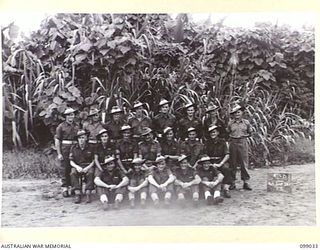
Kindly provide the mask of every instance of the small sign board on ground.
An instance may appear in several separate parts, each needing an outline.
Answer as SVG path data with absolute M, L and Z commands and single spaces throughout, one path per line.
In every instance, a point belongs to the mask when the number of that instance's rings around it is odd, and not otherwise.
M 279 192 L 292 193 L 292 174 L 290 173 L 268 173 L 267 182 L 267 191 L 270 192 Z

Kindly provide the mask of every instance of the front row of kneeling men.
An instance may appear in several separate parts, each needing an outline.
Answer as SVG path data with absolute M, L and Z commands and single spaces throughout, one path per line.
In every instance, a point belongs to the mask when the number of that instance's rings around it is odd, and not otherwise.
M 152 166 L 147 166 L 144 159 L 136 158 L 132 160 L 132 169 L 125 174 L 117 165 L 117 159 L 112 156 L 105 158 L 104 162 L 99 164 L 99 167 L 94 168 L 94 160 L 95 150 L 86 144 L 86 131 L 79 131 L 77 136 L 78 138 L 78 144 L 73 147 L 70 154 L 70 163 L 72 167 L 71 174 L 71 180 L 72 186 L 75 192 L 75 203 L 81 203 L 82 180 L 86 182 L 85 189 L 87 203 L 91 202 L 91 191 L 95 189 L 94 184 L 96 185 L 100 200 L 105 210 L 112 205 L 117 209 L 127 195 L 131 208 L 135 207 L 136 200 L 145 208 L 148 195 L 156 207 L 162 199 L 165 206 L 169 206 L 174 194 L 180 206 L 185 206 L 185 199 L 191 196 L 194 206 L 198 205 L 199 196 L 203 195 L 208 205 L 217 204 L 223 201 L 221 190 L 224 197 L 231 198 L 228 189 L 223 188 L 228 185 L 224 183 L 224 175 L 211 162 L 211 158 L 206 155 L 202 156 L 193 167 L 189 164 L 187 156 L 182 155 L 178 158 L 177 167 L 172 170 L 167 166 L 166 157 L 162 156 L 158 156 Z

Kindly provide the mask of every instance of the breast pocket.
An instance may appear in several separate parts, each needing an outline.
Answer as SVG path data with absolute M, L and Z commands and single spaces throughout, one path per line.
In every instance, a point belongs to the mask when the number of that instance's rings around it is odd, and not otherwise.
M 87 151 L 89 152 L 86 152 L 85 156 L 86 154 L 86 158 L 90 160 L 92 157 L 93 153 L 91 151 Z
M 120 182 L 120 177 L 119 176 L 115 176 L 114 178 L 113 176 L 113 182 L 117 184 Z

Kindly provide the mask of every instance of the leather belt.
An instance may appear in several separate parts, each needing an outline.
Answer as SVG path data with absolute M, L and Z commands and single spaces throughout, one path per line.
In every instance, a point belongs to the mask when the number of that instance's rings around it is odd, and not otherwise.
M 249 136 L 245 136 L 241 137 L 230 137 L 231 140 L 238 140 L 245 139 Z
M 219 160 L 223 157 L 210 157 L 210 159 L 215 160 Z
M 132 162 L 133 159 L 129 158 L 130 159 L 121 159 L 122 162 Z
M 71 140 L 62 140 L 62 142 L 61 140 L 62 144 L 67 145 L 71 145 L 76 144 L 76 142 Z

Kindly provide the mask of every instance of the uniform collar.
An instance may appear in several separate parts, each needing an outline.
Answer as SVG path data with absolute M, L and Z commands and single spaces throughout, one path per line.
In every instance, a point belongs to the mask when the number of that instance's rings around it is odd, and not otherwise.
M 86 143 L 84 148 L 82 149 L 79 144 L 78 142 L 77 144 L 78 148 L 82 150 L 84 150 L 88 148 L 88 143 Z
M 71 124 L 66 121 L 63 122 L 68 126 L 71 126 L 75 124 L 74 120 Z
M 242 118 L 239 120 L 235 120 L 234 118 L 233 123 L 242 123 L 244 119 Z
M 214 139 L 210 138 L 210 141 L 215 144 L 219 142 L 220 138 L 218 137 L 217 137 Z

